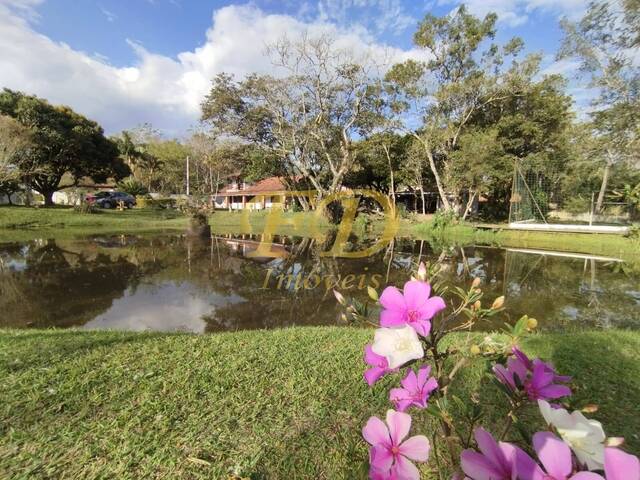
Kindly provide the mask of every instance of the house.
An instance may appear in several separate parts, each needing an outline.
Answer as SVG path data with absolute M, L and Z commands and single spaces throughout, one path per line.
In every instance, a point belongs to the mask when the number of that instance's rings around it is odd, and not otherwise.
M 220 190 L 214 200 L 215 208 L 233 210 L 241 210 L 246 209 L 261 210 L 276 207 L 285 207 L 292 199 L 287 196 L 287 188 L 283 180 L 279 177 L 269 177 L 253 183 L 245 181 L 239 173 L 228 177 L 226 186 Z

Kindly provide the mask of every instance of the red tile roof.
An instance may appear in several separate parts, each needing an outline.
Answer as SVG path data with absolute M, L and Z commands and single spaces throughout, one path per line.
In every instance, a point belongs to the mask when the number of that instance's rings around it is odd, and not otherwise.
M 255 183 L 247 185 L 245 189 L 230 189 L 228 186 L 220 190 L 219 194 L 224 195 L 241 195 L 245 194 L 252 195 L 270 192 L 277 192 L 286 191 L 286 187 L 280 177 L 269 177 Z

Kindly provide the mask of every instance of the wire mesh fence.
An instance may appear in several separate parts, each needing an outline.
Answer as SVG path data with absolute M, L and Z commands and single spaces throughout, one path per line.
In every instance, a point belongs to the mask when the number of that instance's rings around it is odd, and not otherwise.
M 638 216 L 637 208 L 633 204 L 623 200 L 614 192 L 605 192 L 604 196 L 597 192 L 581 195 L 571 192 L 563 192 L 561 186 L 560 175 L 547 171 L 538 171 L 532 168 L 525 169 L 520 163 L 516 162 L 514 170 L 509 218 L 509 223 L 526 224 L 565 224 L 588 225 L 630 225 Z

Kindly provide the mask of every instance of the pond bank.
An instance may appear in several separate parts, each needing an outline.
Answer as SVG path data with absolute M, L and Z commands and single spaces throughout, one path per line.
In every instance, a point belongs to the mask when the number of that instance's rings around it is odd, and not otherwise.
M 371 338 L 372 330 L 341 327 L 310 327 L 263 331 L 247 331 L 209 335 L 165 334 L 60 330 L 0 330 L 0 478 L 323 478 L 342 479 L 365 478 L 367 453 L 359 431 L 368 417 L 388 409 L 387 389 L 399 380 L 391 376 L 371 390 L 362 381 L 362 348 Z M 538 334 L 527 339 L 523 346 L 530 355 L 539 355 L 554 362 L 559 371 L 575 377 L 573 409 L 595 402 L 600 408 L 590 416 L 603 422 L 609 435 L 627 437 L 629 451 L 640 452 L 640 419 L 634 414 L 640 390 L 640 332 L 610 331 L 563 334 Z M 483 369 L 466 370 L 453 389 L 464 400 L 482 375 Z M 494 387 L 485 389 L 487 405 L 503 401 Z M 415 422 L 428 432 L 428 415 L 415 415 Z M 483 423 L 490 426 L 493 420 L 489 409 Z M 453 342 L 463 342 L 461 334 Z
M 62 207 L 50 209 L 0 206 L 0 241 L 8 242 L 41 238 L 65 238 L 104 234 L 136 234 L 148 232 L 183 232 L 188 224 L 187 216 L 172 210 L 135 209 L 121 212 L 112 210 L 102 211 L 98 214 L 79 214 L 68 208 Z M 398 235 L 427 241 L 435 247 L 477 245 L 553 250 L 616 257 L 635 263 L 640 263 L 640 240 L 627 238 L 620 235 L 567 233 L 551 233 L 524 231 L 481 229 L 467 223 L 436 228 L 432 221 L 401 220 Z M 213 234 L 259 234 L 264 232 L 267 220 L 267 212 L 252 212 L 246 215 L 238 212 L 218 211 L 209 218 Z M 285 212 L 283 216 L 284 223 L 275 229 L 276 234 L 295 236 L 316 236 L 331 230 L 332 226 L 324 220 L 319 223 L 312 212 Z M 354 233 L 359 234 L 381 231 L 384 223 L 357 218 L 354 227 Z

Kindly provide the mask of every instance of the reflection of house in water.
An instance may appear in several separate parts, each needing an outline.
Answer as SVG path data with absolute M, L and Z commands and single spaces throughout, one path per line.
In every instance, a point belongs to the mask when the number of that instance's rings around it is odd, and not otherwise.
M 251 256 L 250 254 L 258 250 L 263 241 L 259 240 L 261 236 L 255 236 L 258 238 L 252 238 L 248 235 L 239 235 L 241 236 L 217 237 L 213 237 L 217 240 L 220 240 L 228 247 L 231 252 L 241 255 L 243 257 L 248 257 L 260 263 L 267 263 L 275 257 L 283 257 L 289 255 L 290 251 L 290 247 L 286 245 L 286 241 L 284 237 L 281 238 L 280 243 L 272 242 L 268 244 L 270 247 L 269 251 L 274 253 L 272 257 L 261 257 Z

